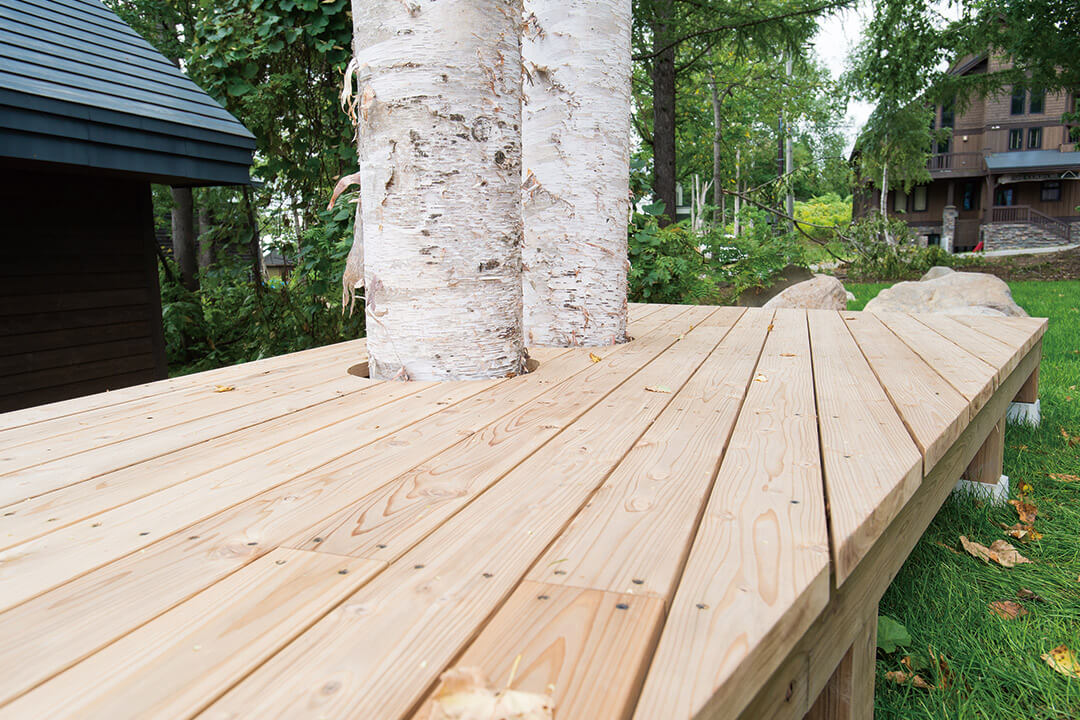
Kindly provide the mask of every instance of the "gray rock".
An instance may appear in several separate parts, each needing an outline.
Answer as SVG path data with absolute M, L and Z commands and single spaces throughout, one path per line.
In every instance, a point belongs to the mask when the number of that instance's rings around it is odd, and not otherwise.
M 768 288 L 751 288 L 740 294 L 735 303 L 739 306 L 750 307 L 762 307 L 770 300 L 784 290 L 798 283 L 811 279 L 815 276 L 804 268 L 792 264 L 784 267 Z
M 1016 304 L 1006 283 L 995 276 L 982 273 L 950 272 L 929 280 L 902 282 L 882 291 L 866 305 L 865 311 L 874 312 L 943 313 L 948 314 L 1025 317 L 1027 313 Z
M 951 268 L 943 266 L 934 266 L 925 273 L 920 279 L 920 281 L 927 281 L 936 279 L 955 272 Z
M 772 309 L 783 308 L 818 309 L 841 310 L 846 309 L 848 294 L 843 285 L 836 277 L 825 275 L 816 275 L 811 279 L 790 286 L 768 301 L 763 307 Z

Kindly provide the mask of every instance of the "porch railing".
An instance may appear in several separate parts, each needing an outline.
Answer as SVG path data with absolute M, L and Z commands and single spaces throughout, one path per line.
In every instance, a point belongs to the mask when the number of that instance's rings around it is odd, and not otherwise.
M 984 154 L 980 152 L 933 153 L 928 160 L 928 170 L 940 172 L 958 172 L 962 171 L 981 172 L 985 170 Z
M 991 222 L 996 223 L 1023 223 L 1032 225 L 1061 239 L 1066 243 L 1071 242 L 1071 225 L 1043 213 L 1027 205 L 1014 205 L 1012 206 L 993 206 L 991 210 Z

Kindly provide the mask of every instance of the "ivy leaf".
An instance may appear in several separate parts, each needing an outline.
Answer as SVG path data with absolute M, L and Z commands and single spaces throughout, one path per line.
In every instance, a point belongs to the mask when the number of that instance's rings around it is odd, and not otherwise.
M 900 647 L 906 647 L 911 643 L 912 639 L 906 627 L 899 622 L 887 616 L 879 616 L 877 626 L 877 647 L 887 654 L 895 652 Z
M 642 206 L 642 212 L 651 216 L 658 216 L 663 214 L 665 210 L 665 203 L 661 200 L 655 201 L 657 202 Z

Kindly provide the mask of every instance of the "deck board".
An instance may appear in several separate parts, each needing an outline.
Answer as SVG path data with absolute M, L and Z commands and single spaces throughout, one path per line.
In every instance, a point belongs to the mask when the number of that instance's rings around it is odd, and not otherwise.
M 923 493 L 923 472 L 952 472 L 960 436 L 973 443 L 968 424 L 987 427 L 986 408 L 1001 408 L 1021 369 L 1036 368 L 1046 321 L 1028 318 L 966 318 L 633 304 L 630 308 L 629 343 L 611 348 L 530 349 L 540 366 L 524 377 L 463 383 L 375 383 L 345 373 L 366 355 L 361 340 L 0 416 L 0 583 L 0 717 L 419 717 L 440 672 L 457 663 L 477 663 L 500 685 L 517 661 L 516 688 L 554 693 L 560 718 L 734 717 L 775 673 L 821 674 L 787 654 L 875 569 L 867 566 Z
M 635 718 L 689 717 L 708 703 L 734 714 L 753 698 L 753 677 L 770 674 L 811 621 L 825 608 L 829 594 L 829 550 L 821 475 L 806 311 L 777 310 L 772 325 L 670 609 L 635 712 Z
M 923 455 L 923 474 L 928 473 L 960 434 L 964 425 L 970 418 L 968 401 L 873 314 L 844 312 L 842 316 L 861 350 Z
M 922 456 L 838 313 L 824 310 L 808 311 L 813 363 L 813 370 L 825 483 L 830 509 L 830 527 L 836 584 L 842 584 L 919 486 L 922 478 Z

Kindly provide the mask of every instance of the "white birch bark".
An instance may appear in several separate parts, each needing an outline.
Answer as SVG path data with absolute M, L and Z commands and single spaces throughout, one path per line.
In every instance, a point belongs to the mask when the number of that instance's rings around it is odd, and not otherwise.
M 568 346 L 604 346 L 625 341 L 627 316 L 627 223 L 629 203 L 631 0 L 524 0 L 526 20 L 522 43 L 524 70 L 523 164 L 525 173 L 522 199 L 525 230 L 523 284 L 526 339 L 529 344 Z
M 521 0 L 352 0 L 359 105 L 361 196 L 370 377 L 388 379 L 449 380 L 500 377 L 523 372 L 525 359 L 521 320 L 521 73 L 520 44 Z

